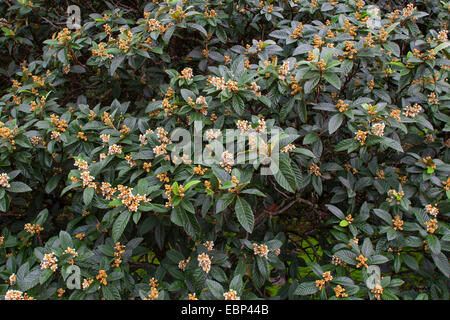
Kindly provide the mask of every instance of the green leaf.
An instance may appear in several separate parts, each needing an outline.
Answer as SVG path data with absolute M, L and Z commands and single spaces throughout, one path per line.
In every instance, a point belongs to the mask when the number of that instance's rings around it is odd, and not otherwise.
M 344 219 L 345 220 L 341 220 L 339 224 L 339 226 L 343 227 L 347 227 L 349 225 L 348 221 Z
M 185 211 L 184 228 L 189 235 L 195 239 L 200 233 L 201 232 L 201 228 L 194 214 Z
M 400 48 L 397 43 L 390 41 L 388 41 L 383 43 L 383 47 L 388 51 L 393 53 L 395 55 L 393 56 L 399 57 L 400 55 Z
M 371 257 L 374 252 L 372 243 L 371 242 L 369 238 L 365 238 L 364 240 L 361 248 L 361 252 L 366 258 Z
M 334 115 L 330 118 L 328 125 L 329 134 L 332 134 L 341 126 L 344 119 L 344 118 L 343 114 L 339 113 Z
M 324 78 L 332 85 L 337 89 L 340 89 L 341 87 L 341 83 L 340 79 L 336 73 L 332 72 L 325 72 L 323 75 Z
M 40 275 L 39 278 L 39 282 L 41 285 L 45 283 L 51 276 L 53 273 L 53 271 L 49 269 L 45 269 Z
M 197 30 L 204 36 L 207 37 L 207 32 L 204 27 L 203 27 L 200 25 L 196 23 L 189 23 L 186 25 Z
M 130 211 L 126 210 L 127 211 L 123 211 L 115 221 L 112 228 L 112 237 L 115 242 L 117 242 L 123 233 L 128 223 L 132 213 Z
M 358 147 L 360 146 L 359 142 L 354 139 L 346 139 L 339 141 L 334 148 L 336 152 L 349 150 L 353 150 Z
M 45 209 L 41 211 L 40 212 L 36 218 L 35 220 L 38 225 L 43 226 L 46 221 L 48 217 L 49 213 L 48 209 Z
M 439 239 L 435 236 L 431 234 L 428 234 L 426 238 L 427 243 L 430 249 L 433 254 L 438 255 L 441 251 L 441 245 Z
M 121 298 L 120 294 L 117 289 L 114 285 L 108 285 L 106 286 L 101 286 L 103 297 L 107 300 L 121 300 Z
M 115 199 L 111 201 L 108 204 L 109 207 L 114 207 L 123 205 L 122 204 L 122 200 L 120 199 Z
M 415 271 L 417 271 L 419 270 L 419 266 L 417 262 L 414 258 L 407 254 L 401 254 L 401 257 L 403 261 L 407 266 Z
M 194 238 L 196 238 L 199 233 L 201 232 L 201 228 L 194 214 L 185 211 L 182 207 L 178 206 L 174 208 L 173 207 L 172 212 L 170 218 L 173 223 L 179 226 L 183 226 L 183 227 L 187 234 Z
M 356 265 L 356 259 L 357 255 L 353 252 L 348 250 L 341 250 L 335 253 L 335 255 L 340 259 L 348 264 L 355 265 Z
M 71 248 L 73 248 L 72 236 L 71 238 L 70 234 L 63 230 L 61 230 L 59 234 L 59 238 L 61 243 L 61 248 L 65 250 L 66 249 L 70 247 Z
M 296 100 L 292 99 L 290 101 L 282 105 L 279 115 L 280 115 L 280 121 L 284 121 L 292 110 L 294 106 L 295 101 Z
M 437 254 L 432 254 L 432 258 L 435 264 L 442 273 L 448 278 L 450 278 L 450 268 L 449 264 L 448 259 L 445 254 L 444 254 L 441 252 Z
M 315 286 L 315 282 L 303 282 L 298 285 L 295 291 L 295 295 L 302 295 L 300 296 L 310 295 L 315 293 L 318 292 L 318 288 Z
M 18 284 L 19 288 L 23 291 L 27 291 L 39 284 L 40 276 L 42 270 L 38 269 L 36 269 L 28 273 L 23 279 L 19 280 L 18 278 Z
M 333 205 L 329 204 L 324 205 L 327 207 L 329 211 L 330 211 L 338 218 L 342 220 L 345 220 L 345 216 L 343 212 L 338 208 Z
M 250 206 L 246 200 L 238 196 L 236 199 L 235 208 L 234 208 L 239 222 L 246 231 L 250 233 L 253 231 L 254 223 L 254 215 Z
M 184 190 L 186 191 L 190 188 L 196 185 L 202 181 L 199 180 L 194 180 L 189 182 L 184 186 Z
M 305 94 L 312 92 L 319 82 L 320 81 L 320 77 L 318 76 L 315 77 L 305 82 L 304 86 L 304 90 Z
M 373 209 L 375 214 L 385 222 L 389 225 L 392 225 L 392 217 L 389 213 L 384 210 L 376 208 L 374 209 Z
M 313 152 L 307 149 L 303 148 L 296 148 L 293 151 L 294 153 L 298 153 L 303 155 L 306 156 L 313 158 L 317 158 L 316 157 Z
M 369 257 L 368 262 L 370 264 L 382 264 L 388 262 L 389 260 L 388 258 L 382 255 L 374 255 Z
M 251 194 L 263 197 L 267 197 L 268 196 L 259 190 L 254 188 L 250 188 L 252 189 L 247 189 L 239 192 L 242 194 L 242 193 L 247 194 Z
M 14 181 L 10 183 L 10 187 L 6 189 L 8 190 L 7 191 L 15 193 L 22 193 L 32 191 L 32 189 L 26 184 L 22 182 L 18 181 Z
M 280 155 L 279 162 L 279 167 L 278 171 L 274 174 L 274 177 L 278 184 L 286 190 L 290 192 L 294 193 L 296 188 L 296 177 L 291 165 L 290 160 L 288 157 L 283 157 L 286 155 Z
M 313 272 L 317 277 L 322 277 L 322 275 L 324 272 L 324 271 L 320 265 L 314 262 L 306 262 L 306 263 L 308 266 Z
M 242 99 L 239 95 L 233 95 L 232 100 L 232 104 L 233 108 L 238 115 L 242 115 L 244 111 L 245 107 L 244 106 L 244 102 Z
M 442 43 L 436 47 L 434 48 L 434 52 L 437 53 L 441 50 L 446 48 L 450 46 L 450 41 L 445 41 L 447 42 Z
M 382 137 L 382 144 L 383 144 L 399 152 L 404 152 L 404 150 L 402 148 L 401 144 L 397 141 L 387 137 Z
M 62 62 L 62 64 L 67 65 L 68 61 L 67 59 L 67 55 L 65 49 L 66 48 L 63 48 L 58 51 L 57 57 L 60 62 Z
M 234 276 L 230 283 L 230 289 L 232 289 L 236 291 L 238 296 L 240 296 L 243 289 L 244 289 L 244 285 L 242 280 L 242 276 L 240 274 L 236 274 L 238 275 Z
M 209 279 L 207 279 L 206 282 L 208 288 L 211 292 L 213 296 L 217 299 L 222 299 L 224 298 L 223 293 L 225 292 L 224 289 L 221 284 L 216 281 Z
M 147 180 L 147 179 L 144 178 L 139 180 L 137 185 L 136 188 L 137 193 L 141 195 L 147 194 L 149 188 L 149 184 Z
M 166 254 L 169 259 L 176 264 L 177 264 L 181 261 L 186 259 L 185 258 L 179 251 L 175 250 L 171 250 L 166 253 Z
M 113 76 L 116 70 L 120 65 L 121 64 L 125 57 L 124 55 L 118 55 L 112 60 L 110 70 L 110 75 Z
M 55 189 L 59 182 L 61 178 L 62 177 L 58 175 L 56 176 L 52 176 L 54 177 L 50 178 L 45 187 L 45 191 L 48 195 L 49 194 Z
M 195 103 L 195 95 L 191 90 L 185 89 L 184 88 L 180 90 L 181 95 L 186 102 L 188 102 L 190 97 Z
M 268 261 L 264 257 L 258 256 L 256 256 L 256 260 L 258 268 L 262 276 L 265 280 L 268 280 L 270 275 L 270 270 Z
M 91 202 L 93 198 L 95 191 L 95 189 L 91 187 L 87 187 L 89 188 L 85 188 L 83 192 L 83 201 L 86 206 L 88 206 Z

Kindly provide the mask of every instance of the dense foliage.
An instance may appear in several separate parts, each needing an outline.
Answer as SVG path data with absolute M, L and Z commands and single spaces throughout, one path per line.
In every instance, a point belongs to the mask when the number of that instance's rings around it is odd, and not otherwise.
M 0 295 L 2 299 L 381 299 L 449 299 L 450 199 L 449 43 L 447 33 L 450 14 L 450 1 L 414 1 L 290 0 L 99 1 L 5 0 L 0 3 L 0 89 Z M 200 165 L 192 147 L 184 157 L 173 157 L 177 141 L 171 134 L 176 127 L 188 130 L 194 136 L 202 124 L 202 150 L 223 150 L 213 154 L 220 162 Z M 244 158 L 256 150 L 258 155 L 278 162 L 280 168 L 271 175 L 263 174 L 267 161 L 239 162 L 232 146 L 247 136 L 246 149 L 240 151 Z M 80 28 L 67 28 L 67 5 L 77 5 L 81 14 Z M 258 133 L 278 129 L 280 133 L 265 140 Z M 222 144 L 227 129 L 233 129 L 230 144 Z M 77 267 L 81 269 L 80 287 L 73 277 Z

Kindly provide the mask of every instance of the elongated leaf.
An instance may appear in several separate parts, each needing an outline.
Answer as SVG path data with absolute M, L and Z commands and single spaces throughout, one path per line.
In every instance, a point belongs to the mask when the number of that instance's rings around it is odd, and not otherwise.
M 337 89 L 340 89 L 341 87 L 341 82 L 337 74 L 333 72 L 325 72 L 323 75 L 324 78 L 332 85 Z
M 112 228 L 112 237 L 114 241 L 118 241 L 121 236 L 122 235 L 131 216 L 131 212 L 127 210 L 121 213 L 115 221 Z
M 241 197 L 236 197 L 235 209 L 234 207 L 239 222 L 246 231 L 250 233 L 253 231 L 254 223 L 254 215 L 250 206 L 246 200 Z
M 339 113 L 332 116 L 329 121 L 328 126 L 329 133 L 332 134 L 340 127 L 344 119 L 344 116 L 340 113 Z
M 116 71 L 117 69 L 120 65 L 124 59 L 126 57 L 123 55 L 118 55 L 120 56 L 116 56 L 111 63 L 110 72 L 111 77 Z
M 431 234 L 428 234 L 426 238 L 426 241 L 430 249 L 433 254 L 438 255 L 441 251 L 441 246 L 439 241 L 437 237 Z
M 223 287 L 219 282 L 209 279 L 207 279 L 206 282 L 208 288 L 216 299 L 222 299 L 224 298 L 223 293 L 225 292 Z
M 450 278 L 450 268 L 449 264 L 448 259 L 445 254 L 444 255 L 441 251 L 439 254 L 432 254 L 432 257 L 435 264 L 442 273 L 448 278 Z
M 318 292 L 318 288 L 315 286 L 315 282 L 302 282 L 304 283 L 300 283 L 296 289 L 295 292 L 296 295 L 302 295 L 300 296 L 310 295 L 315 293 Z
M 265 280 L 269 279 L 270 274 L 270 270 L 268 261 L 264 257 L 258 256 L 256 258 L 258 269 L 262 276 Z
M 10 187 L 7 190 L 10 192 L 17 193 L 21 193 L 28 192 L 32 190 L 28 185 L 22 182 L 18 181 L 14 181 L 10 183 Z
M 94 188 L 90 187 L 84 189 L 83 194 L 83 201 L 86 206 L 90 204 L 93 198 L 95 192 Z
M 343 212 L 338 208 L 333 205 L 329 204 L 328 204 L 326 205 L 325 205 L 328 209 L 329 210 L 338 218 L 342 220 L 346 219 L 345 218 L 345 216 Z
M 281 187 L 290 192 L 295 192 L 296 186 L 296 177 L 294 172 L 291 166 L 289 158 L 283 157 L 280 156 L 279 166 L 279 170 L 274 175 L 275 180 L 279 183 Z

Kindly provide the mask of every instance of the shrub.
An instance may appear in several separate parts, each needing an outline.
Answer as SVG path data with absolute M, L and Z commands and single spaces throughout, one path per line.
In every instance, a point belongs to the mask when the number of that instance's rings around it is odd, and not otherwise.
M 136 1 L 105 2 L 72 1 L 82 16 L 78 30 L 66 27 L 66 9 L 56 1 L 5 1 L 0 4 L 1 23 L 0 176 L 0 279 L 0 294 L 6 299 L 430 299 L 449 299 L 449 203 L 450 193 L 449 84 L 449 42 L 447 36 L 450 2 L 426 1 L 398 6 L 392 0 L 377 3 L 350 0 L 234 1 L 155 1 L 147 3 Z M 175 128 L 191 135 L 184 157 L 176 153 L 180 144 Z M 279 131 L 265 139 L 264 132 Z M 205 161 L 209 153 L 218 161 Z

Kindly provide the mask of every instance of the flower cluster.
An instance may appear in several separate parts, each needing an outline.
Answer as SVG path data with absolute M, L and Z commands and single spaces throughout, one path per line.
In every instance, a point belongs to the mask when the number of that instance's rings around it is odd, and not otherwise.
M 404 112 L 403 110 L 403 115 L 410 118 L 415 118 L 419 113 L 423 111 L 423 109 L 421 105 L 415 104 L 412 106 L 406 106 Z
M 115 248 L 114 257 L 114 263 L 110 266 L 114 268 L 116 267 L 118 268 L 122 262 L 122 256 L 125 252 L 125 245 L 120 243 L 121 242 L 117 242 L 115 245 L 114 250 Z
M 64 252 L 67 254 L 71 254 L 72 256 L 73 257 L 69 260 L 69 264 L 73 265 L 74 264 L 74 260 L 73 259 L 78 256 L 78 254 L 76 250 L 72 248 L 68 247 Z
M 159 293 L 157 288 L 159 284 L 158 285 L 158 281 L 154 278 L 151 278 L 149 281 L 150 287 L 150 291 L 145 300 L 158 300 L 159 297 Z
M 190 261 L 190 257 L 189 257 L 185 260 L 181 260 L 178 264 L 178 268 L 182 270 L 183 271 L 185 271 L 185 269 L 187 266 L 187 265 Z
M 377 136 L 383 136 L 384 133 L 385 123 L 374 123 L 372 126 L 372 128 L 371 133 Z
M 313 174 L 317 176 L 321 176 L 322 175 L 320 171 L 320 167 L 315 163 L 314 163 L 309 166 L 309 174 L 311 175 Z
M 93 279 L 91 278 L 87 278 L 89 279 L 84 279 L 82 284 L 82 288 L 83 290 L 87 290 L 92 283 L 93 283 Z
M 369 259 L 365 257 L 361 254 L 359 256 L 355 258 L 358 262 L 357 266 L 355 267 L 358 268 L 363 267 L 368 268 L 368 266 L 366 262 Z
M 53 271 L 54 272 L 58 269 L 57 262 L 58 260 L 54 252 L 50 252 L 52 253 L 45 254 L 43 258 L 40 263 L 41 267 L 41 269 L 49 269 Z
M 376 284 L 374 288 L 370 292 L 374 294 L 376 299 L 379 300 L 381 299 L 381 295 L 383 294 L 383 289 L 381 285 L 380 284 Z
M 216 140 L 220 137 L 222 133 L 220 129 L 208 129 L 205 133 L 205 137 L 209 142 Z
M 9 188 L 10 186 L 10 184 L 8 182 L 9 178 L 7 174 L 6 173 L 2 173 L 1 175 L 0 173 L 0 186 L 4 188 Z
M 349 294 L 345 293 L 345 288 L 344 288 L 340 285 L 338 285 L 334 288 L 333 289 L 337 298 L 344 298 L 349 296 L 347 295 Z
M 199 255 L 198 256 L 198 265 L 201 266 L 204 272 L 209 273 L 209 272 L 211 268 L 211 259 L 208 254 L 204 253 Z
M 204 243 L 203 244 L 207 249 L 208 251 L 212 251 L 214 247 L 214 242 L 212 241 L 207 241 Z
M 181 71 L 181 73 L 182 75 L 178 77 L 185 79 L 186 80 L 192 80 L 193 76 L 192 68 L 186 68 Z
M 427 232 L 431 234 L 433 234 L 438 228 L 437 219 L 430 219 L 430 221 L 425 221 L 424 224 L 427 228 Z
M 333 254 L 331 263 L 334 265 L 339 266 L 344 266 L 344 268 L 347 264 L 335 255 L 334 256 Z
M 268 251 L 268 246 L 264 244 L 259 245 L 255 243 L 253 245 L 254 255 L 259 255 L 257 256 L 263 257 L 266 259 L 268 259 L 268 255 L 269 249 Z
M 404 221 L 400 219 L 400 216 L 396 215 L 394 220 L 393 218 L 392 221 L 394 225 L 394 230 L 403 230 L 403 227 L 402 227 L 404 223 Z
M 122 200 L 122 204 L 127 207 L 129 211 L 135 212 L 137 211 L 139 206 L 141 202 L 150 202 L 150 199 L 147 199 L 146 195 L 142 195 L 138 194 L 134 195 L 132 191 L 132 188 L 126 186 L 120 185 L 118 185 L 117 188 L 120 193 L 117 197 L 117 198 Z
M 198 300 L 198 298 L 196 298 L 196 293 L 191 293 L 193 294 L 189 293 L 188 294 L 188 300 Z
M 5 294 L 5 300 L 33 300 L 35 299 L 31 297 L 21 291 L 17 290 L 8 290 Z
M 101 191 L 103 196 L 104 196 L 106 200 L 110 200 L 111 198 L 117 190 L 117 188 L 112 187 L 110 183 L 104 182 L 102 182 L 100 187 L 100 191 Z
M 435 216 L 436 218 L 439 213 L 439 209 L 438 208 L 433 206 L 430 204 L 425 207 L 425 211 L 429 214 L 434 216 L 434 218 Z
M 236 290 L 233 289 L 229 290 L 230 291 L 224 293 L 223 295 L 226 301 L 227 300 L 240 300 L 240 298 L 237 294 Z
M 120 145 L 114 144 L 112 145 L 110 145 L 108 149 L 108 155 L 121 154 L 122 152 L 122 147 Z
M 220 164 L 226 171 L 230 173 L 231 172 L 231 168 L 234 164 L 234 159 L 233 154 L 227 151 L 224 151 L 222 154 L 222 160 L 223 160 Z
M 344 100 L 339 99 L 337 104 L 336 107 L 339 111 L 340 112 L 344 112 L 348 110 L 349 109 L 347 109 L 349 105 L 348 103 L 344 103 Z
M 36 234 L 41 234 L 39 233 L 45 229 L 38 224 L 37 223 L 32 225 L 33 224 L 28 223 L 24 225 L 24 230 L 29 233 L 33 235 Z
M 279 71 L 279 76 L 278 76 L 280 80 L 284 80 L 289 73 L 290 65 L 288 60 L 286 60 L 279 68 L 278 73 Z
M 397 200 L 397 203 L 399 203 L 401 199 L 402 199 L 404 195 L 404 191 L 397 191 L 393 189 L 390 189 L 388 192 L 388 196 L 389 196 L 386 200 L 386 201 L 391 202 L 394 200 Z
M 367 136 L 367 131 L 358 130 L 355 135 L 354 139 L 360 142 L 360 144 L 362 147 L 365 143 Z
M 97 280 L 99 280 L 100 284 L 106 286 L 107 284 L 107 280 L 106 280 L 108 276 L 105 271 L 106 270 L 101 269 L 100 271 L 99 269 L 98 275 L 96 277 Z
M 13 274 L 15 273 L 11 274 L 9 278 L 9 282 L 10 286 L 12 286 L 16 284 L 16 278 L 17 278 L 15 274 Z
M 330 271 L 327 271 L 322 274 L 323 279 L 317 280 L 315 281 L 315 285 L 320 291 L 326 285 L 333 279 L 333 276 L 332 276 Z

